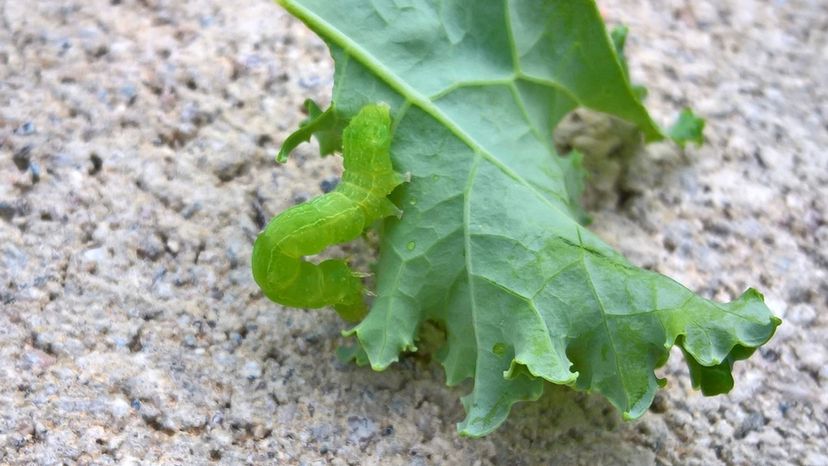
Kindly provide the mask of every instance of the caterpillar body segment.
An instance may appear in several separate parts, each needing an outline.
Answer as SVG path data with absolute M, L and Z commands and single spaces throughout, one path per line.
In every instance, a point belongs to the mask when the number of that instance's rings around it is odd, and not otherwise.
M 343 173 L 341 181 L 335 190 L 289 209 L 272 219 L 254 243 L 252 262 L 254 279 L 270 300 L 291 307 L 318 308 L 332 305 L 343 318 L 352 322 L 360 320 L 366 312 L 360 275 L 352 271 L 344 260 L 332 259 L 316 264 L 306 261 L 303 256 L 318 254 L 329 246 L 353 240 L 378 219 L 392 215 L 400 216 L 401 211 L 386 197 L 406 179 L 393 170 L 390 157 L 391 123 L 389 109 L 384 103 L 365 106 L 353 119 L 343 132 Z

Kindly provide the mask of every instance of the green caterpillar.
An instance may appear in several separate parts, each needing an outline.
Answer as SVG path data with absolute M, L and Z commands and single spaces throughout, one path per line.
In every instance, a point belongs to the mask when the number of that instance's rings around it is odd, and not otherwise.
M 359 275 L 353 272 L 344 260 L 327 260 L 317 264 L 304 260 L 303 256 L 318 254 L 330 245 L 347 242 L 355 239 L 376 220 L 392 215 L 400 216 L 401 212 L 387 197 L 406 178 L 393 170 L 390 157 L 391 133 L 391 119 L 388 106 L 382 103 L 364 106 L 343 131 L 343 146 L 344 170 L 341 181 L 334 191 L 288 209 L 272 219 L 255 242 L 252 255 L 252 266 L 254 279 L 268 298 L 276 302 L 290 307 L 317 308 L 333 305 L 338 314 L 348 321 L 354 322 L 362 319 L 367 311 L 363 298 L 363 286 Z

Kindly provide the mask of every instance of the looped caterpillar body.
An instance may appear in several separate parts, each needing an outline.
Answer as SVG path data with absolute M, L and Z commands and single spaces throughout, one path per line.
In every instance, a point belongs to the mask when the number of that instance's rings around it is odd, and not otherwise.
M 302 257 L 319 253 L 330 245 L 347 242 L 355 239 L 377 219 L 402 213 L 387 197 L 405 178 L 393 170 L 390 157 L 391 133 L 391 120 L 388 105 L 374 104 L 363 107 L 343 131 L 343 173 L 341 181 L 335 190 L 289 209 L 272 219 L 255 241 L 252 256 L 253 277 L 268 299 L 287 306 L 306 308 L 319 308 L 331 305 L 347 321 L 358 321 L 366 314 L 366 307 L 363 300 L 363 286 L 358 275 L 353 272 L 344 260 L 327 260 L 317 264 L 306 261 Z

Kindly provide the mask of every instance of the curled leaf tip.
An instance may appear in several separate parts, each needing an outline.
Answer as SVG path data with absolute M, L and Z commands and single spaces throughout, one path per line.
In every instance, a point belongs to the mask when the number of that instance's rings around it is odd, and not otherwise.
M 695 115 L 693 111 L 689 108 L 685 108 L 678 117 L 676 122 L 667 130 L 667 135 L 683 149 L 689 141 L 700 147 L 704 141 L 703 131 L 705 126 L 705 120 Z

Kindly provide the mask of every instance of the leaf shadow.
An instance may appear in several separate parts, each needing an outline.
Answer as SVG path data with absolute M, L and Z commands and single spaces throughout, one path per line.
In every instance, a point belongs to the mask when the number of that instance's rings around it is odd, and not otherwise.
M 523 465 L 536 464 L 653 464 L 654 453 L 628 441 L 637 421 L 624 421 L 618 411 L 602 396 L 576 391 L 564 386 L 547 383 L 540 400 L 516 404 L 507 421 L 487 438 L 495 445 L 496 457 L 492 459 L 495 464 Z

